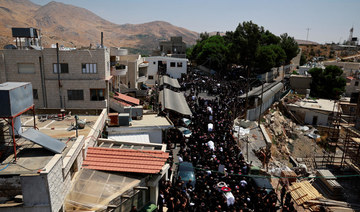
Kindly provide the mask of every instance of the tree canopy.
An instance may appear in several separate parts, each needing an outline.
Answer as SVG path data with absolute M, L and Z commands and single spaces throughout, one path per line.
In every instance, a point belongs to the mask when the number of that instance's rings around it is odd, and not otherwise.
M 333 99 L 339 99 L 341 94 L 345 92 L 346 80 L 341 76 L 343 72 L 339 67 L 335 66 L 327 66 L 324 70 L 320 68 L 314 68 L 309 70 L 308 73 L 310 73 L 312 77 L 311 90 L 311 96 L 320 98 Z
M 197 62 L 197 64 L 202 64 L 206 63 L 207 66 L 216 70 L 223 70 L 231 64 L 235 64 L 239 66 L 244 70 L 253 73 L 265 73 L 274 67 L 278 67 L 282 65 L 289 64 L 292 58 L 296 56 L 298 52 L 298 46 L 294 38 L 287 35 L 286 33 L 281 35 L 280 37 L 273 34 L 269 31 L 251 21 L 240 23 L 234 31 L 226 32 L 226 35 L 222 37 L 218 35 L 214 36 L 209 36 L 209 34 L 205 33 L 200 34 L 200 38 L 195 45 L 188 52 L 188 58 Z

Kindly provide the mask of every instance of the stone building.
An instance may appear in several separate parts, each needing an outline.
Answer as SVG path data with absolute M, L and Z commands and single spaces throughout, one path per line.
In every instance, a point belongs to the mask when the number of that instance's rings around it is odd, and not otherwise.
M 170 41 L 161 41 L 159 44 L 159 48 L 158 50 L 153 52 L 153 56 L 158 56 L 171 55 L 172 57 L 185 58 L 186 56 L 186 44 L 182 41 L 182 37 L 172 37 L 171 36 Z
M 0 83 L 7 82 L 32 82 L 34 101 L 36 108 L 56 108 L 79 109 L 101 109 L 106 107 L 109 93 L 109 82 L 111 78 L 110 71 L 110 52 L 107 48 L 76 50 L 59 50 L 59 69 L 57 62 L 57 52 L 55 48 L 36 49 L 8 49 L 0 50 Z M 60 73 L 57 72 L 60 68 Z

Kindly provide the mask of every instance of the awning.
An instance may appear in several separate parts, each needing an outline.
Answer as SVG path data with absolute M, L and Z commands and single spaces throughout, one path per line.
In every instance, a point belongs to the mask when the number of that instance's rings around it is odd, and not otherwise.
M 66 144 L 43 133 L 32 128 L 29 128 L 24 132 L 20 134 L 20 136 L 33 142 L 55 153 L 60 154 L 61 154 L 64 149 L 66 146 Z
M 139 143 L 150 143 L 149 134 L 145 133 L 141 134 L 140 133 L 136 134 L 126 134 L 120 135 L 122 134 L 112 135 L 108 135 L 108 139 L 116 141 L 125 141 Z
M 267 101 L 276 94 L 284 88 L 283 83 L 279 83 L 277 84 L 265 92 L 264 91 L 263 98 L 262 102 L 266 102 Z M 260 93 L 259 98 L 261 98 L 261 94 Z
M 123 94 L 116 92 L 115 93 L 115 94 L 113 98 L 115 99 L 125 106 L 133 106 L 138 105 L 140 104 L 140 100 Z
M 162 106 L 162 110 L 167 109 L 172 110 L 184 115 L 188 115 L 190 116 L 193 114 L 192 113 L 187 103 L 183 93 L 178 93 L 166 88 L 164 88 L 161 92 L 160 90 L 159 99 L 160 103 L 161 101 Z
M 248 97 L 255 96 L 257 96 L 261 95 L 262 91 L 262 86 L 259 86 L 252 89 L 252 90 L 248 92 Z M 283 84 L 280 82 L 276 82 L 272 83 L 265 83 L 264 85 L 263 92 L 265 93 L 267 91 L 271 89 L 278 84 Z M 246 92 L 240 96 L 238 97 L 241 98 L 246 98 Z
M 96 147 L 89 147 L 87 153 L 86 159 L 83 163 L 83 168 L 89 169 L 120 172 L 137 173 L 155 174 L 160 173 L 165 163 L 170 154 L 159 150 L 146 150 L 124 149 L 119 149 Z
M 170 78 L 170 77 L 165 75 L 161 77 L 160 81 L 160 85 L 166 84 L 171 86 L 175 88 L 180 88 L 180 86 L 177 79 Z

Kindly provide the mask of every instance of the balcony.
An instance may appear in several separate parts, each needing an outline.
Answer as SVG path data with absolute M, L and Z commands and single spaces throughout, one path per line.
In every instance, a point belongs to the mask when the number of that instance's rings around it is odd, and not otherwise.
M 147 61 L 143 61 L 145 62 L 139 64 L 139 68 L 145 68 L 149 66 L 149 63 Z
M 147 80 L 147 76 L 140 76 L 142 77 L 138 77 L 137 82 L 137 83 L 144 82 Z
M 128 66 L 115 66 L 117 67 L 112 67 L 111 72 L 112 75 L 115 76 L 125 76 L 127 74 L 128 70 Z

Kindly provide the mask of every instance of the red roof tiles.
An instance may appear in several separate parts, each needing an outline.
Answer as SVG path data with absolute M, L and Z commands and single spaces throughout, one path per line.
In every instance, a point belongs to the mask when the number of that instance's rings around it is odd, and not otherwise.
M 123 94 L 116 92 L 115 93 L 114 98 L 119 101 L 120 101 L 125 104 L 128 104 L 129 106 L 134 105 L 138 105 L 140 104 L 140 100 Z
M 87 153 L 86 159 L 83 163 L 83 167 L 89 169 L 101 170 L 110 171 L 129 172 L 142 173 L 155 174 L 160 172 L 167 159 L 170 154 L 157 150 L 145 150 L 123 149 L 117 149 L 98 147 L 89 147 Z

